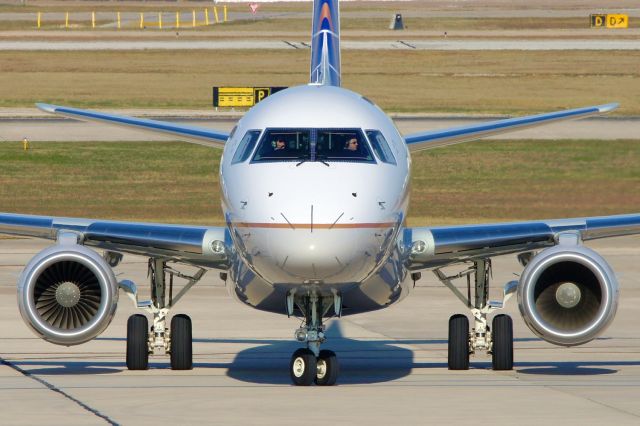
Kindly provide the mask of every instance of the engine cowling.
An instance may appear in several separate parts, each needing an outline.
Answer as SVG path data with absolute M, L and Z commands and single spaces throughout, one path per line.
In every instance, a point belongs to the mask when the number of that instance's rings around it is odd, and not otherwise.
M 615 317 L 618 301 L 618 282 L 611 268 L 599 254 L 587 247 L 559 245 L 542 251 L 529 262 L 523 272 L 518 288 L 518 302 L 520 311 L 526 324 L 539 337 L 551 343 L 566 346 L 580 345 L 589 342 L 602 333 Z
M 18 303 L 21 314 L 24 320 L 38 336 L 52 343 L 69 346 L 84 343 L 98 336 L 109 324 L 115 314 L 118 298 L 118 285 L 112 270 L 99 254 L 83 246 L 74 244 L 63 244 L 46 248 L 35 256 L 26 266 L 18 281 Z

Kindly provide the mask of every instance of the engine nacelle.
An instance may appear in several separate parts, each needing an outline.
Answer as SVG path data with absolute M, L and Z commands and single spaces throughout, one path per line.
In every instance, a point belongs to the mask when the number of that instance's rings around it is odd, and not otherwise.
M 62 244 L 47 248 L 39 253 L 27 264 L 18 281 L 18 304 L 22 317 L 38 336 L 52 343 L 69 346 L 84 343 L 98 336 L 109 325 L 115 313 L 118 299 L 118 285 L 112 270 L 99 254 L 83 246 L 74 244 Z
M 603 258 L 593 250 L 582 246 L 568 246 L 559 245 L 542 251 L 529 262 L 523 272 L 518 288 L 518 302 L 520 311 L 526 324 L 539 337 L 551 343 L 566 346 L 572 346 L 587 343 L 602 333 L 615 317 L 618 301 L 618 283 L 613 271 Z

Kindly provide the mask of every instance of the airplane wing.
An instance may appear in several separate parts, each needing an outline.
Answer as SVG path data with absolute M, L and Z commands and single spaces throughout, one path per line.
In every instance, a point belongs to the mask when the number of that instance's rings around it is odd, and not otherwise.
M 472 260 L 506 254 L 532 251 L 557 244 L 560 234 L 569 232 L 578 233 L 583 241 L 608 237 L 640 234 L 640 214 L 635 214 L 598 217 L 562 219 L 554 220 L 454 226 L 405 228 L 403 235 L 403 245 L 408 252 L 409 268 L 413 270 L 424 269 Z
M 609 104 L 542 114 L 499 120 L 477 124 L 410 134 L 404 137 L 410 151 L 417 151 L 455 144 L 468 141 L 538 126 L 560 121 L 577 119 L 607 113 L 617 108 L 619 104 L 613 103 Z
M 78 235 L 82 244 L 117 252 L 128 253 L 185 262 L 196 265 L 227 269 L 227 251 L 232 243 L 226 227 L 189 226 L 166 224 L 125 222 L 74 218 L 40 216 L 5 213 L 0 213 L 0 234 L 35 237 L 45 239 L 56 240 L 60 232 L 72 232 Z
M 154 120 L 137 118 L 66 107 L 41 103 L 35 105 L 41 110 L 50 113 L 64 116 L 84 121 L 93 121 L 157 133 L 162 133 L 177 136 L 182 140 L 189 142 L 212 147 L 221 148 L 229 137 L 229 133 L 225 132 L 201 127 L 184 125 Z

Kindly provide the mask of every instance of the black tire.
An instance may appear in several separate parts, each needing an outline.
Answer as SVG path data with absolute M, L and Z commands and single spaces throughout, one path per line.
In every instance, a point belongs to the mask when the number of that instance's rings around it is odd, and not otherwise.
M 315 355 L 311 350 L 302 348 L 295 351 L 291 358 L 290 367 L 290 373 L 293 384 L 297 386 L 308 386 L 312 384 L 316 378 L 317 362 Z
M 449 322 L 448 349 L 448 366 L 449 370 L 469 370 L 469 321 L 467 317 L 461 314 L 457 314 L 450 317 Z
M 333 351 L 327 350 L 321 350 L 317 362 L 317 368 L 316 372 L 315 383 L 320 386 L 333 386 L 337 381 L 339 370 L 339 365 L 337 357 Z
M 171 370 L 190 370 L 193 368 L 192 345 L 192 324 L 189 316 L 181 314 L 173 316 L 171 323 L 171 335 L 170 354 Z
M 127 323 L 126 365 L 129 370 L 144 370 L 148 369 L 149 352 L 148 347 L 148 321 L 145 315 L 137 314 L 129 317 Z
M 494 317 L 492 324 L 492 339 L 493 343 L 492 352 L 492 366 L 493 370 L 513 370 L 513 325 L 511 317 L 507 315 L 502 314 Z

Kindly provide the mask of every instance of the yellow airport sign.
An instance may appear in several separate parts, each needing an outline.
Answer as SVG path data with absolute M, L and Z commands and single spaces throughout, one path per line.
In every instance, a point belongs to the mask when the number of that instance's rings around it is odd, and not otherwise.
M 248 108 L 253 106 L 268 96 L 286 88 L 287 87 L 213 87 L 213 106 L 217 108 Z
M 620 28 L 628 28 L 629 20 L 628 15 L 622 14 L 592 14 L 590 16 L 591 28 L 613 28 L 615 29 Z

